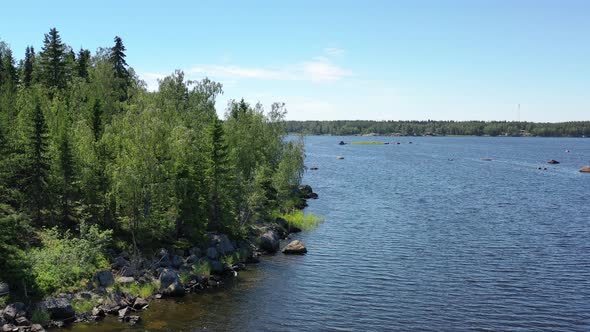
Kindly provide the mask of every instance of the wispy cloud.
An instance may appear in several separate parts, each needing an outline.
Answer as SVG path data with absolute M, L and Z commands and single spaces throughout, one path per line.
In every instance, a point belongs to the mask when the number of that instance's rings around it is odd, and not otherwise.
M 315 83 L 326 83 L 338 81 L 353 75 L 352 71 L 337 64 L 333 59 L 334 56 L 342 54 L 344 50 L 333 48 L 324 49 L 325 56 L 319 56 L 307 61 L 296 63 L 287 64 L 277 67 L 252 67 L 233 64 L 206 64 L 198 65 L 185 71 L 186 77 L 194 79 L 200 76 L 206 76 L 223 82 L 221 83 L 231 82 L 235 85 L 239 80 L 250 79 L 272 81 L 307 81 Z M 158 86 L 158 80 L 164 78 L 167 74 L 161 74 L 150 72 L 140 74 L 150 90 L 156 90 Z
M 329 48 L 324 48 L 324 52 L 326 55 L 334 57 L 343 55 L 345 51 L 344 50 L 344 49 L 332 47 L 327 47 Z

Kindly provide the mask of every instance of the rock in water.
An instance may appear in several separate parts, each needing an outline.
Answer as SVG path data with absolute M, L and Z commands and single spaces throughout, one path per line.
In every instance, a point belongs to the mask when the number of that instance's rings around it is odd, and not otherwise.
M 552 159 L 548 161 L 548 164 L 559 164 L 560 162 L 556 160 Z
M 306 248 L 302 242 L 298 240 L 294 240 L 289 243 L 282 251 L 285 254 L 295 254 L 302 255 L 308 252 Z
M 274 253 L 278 251 L 279 249 L 279 242 L 280 238 L 276 232 L 272 230 L 269 230 L 263 234 L 259 239 L 260 247 L 263 250 L 270 253 Z
M 590 173 L 590 166 L 586 166 L 582 167 L 579 171 L 579 172 L 584 173 Z

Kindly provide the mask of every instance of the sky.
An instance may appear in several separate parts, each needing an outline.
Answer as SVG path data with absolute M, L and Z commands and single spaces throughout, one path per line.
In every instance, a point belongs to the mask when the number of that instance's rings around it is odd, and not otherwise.
M 225 93 L 217 99 L 218 113 L 223 116 L 228 100 L 242 98 L 251 103 L 261 102 L 267 110 L 274 101 L 285 102 L 289 120 L 371 119 L 376 120 L 520 120 L 543 122 L 590 120 L 590 0 L 378 0 L 208 1 L 35 1 L 4 1 L 0 23 L 0 39 L 8 43 L 18 58 L 22 58 L 28 45 L 41 49 L 44 34 L 56 26 L 64 41 L 76 50 L 82 47 L 95 51 L 98 47 L 111 47 L 115 35 L 121 36 L 127 49 L 127 61 L 152 90 L 157 89 L 159 79 L 178 69 L 183 70 L 187 79 L 197 80 L 207 77 L 223 84 Z

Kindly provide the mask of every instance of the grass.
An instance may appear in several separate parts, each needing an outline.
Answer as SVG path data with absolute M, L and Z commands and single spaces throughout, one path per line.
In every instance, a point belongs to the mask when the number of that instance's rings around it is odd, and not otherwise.
M 288 213 L 279 216 L 286 220 L 290 225 L 297 227 L 303 230 L 309 230 L 315 228 L 320 222 L 324 221 L 324 218 L 316 216 L 310 213 L 305 214 L 302 210 L 295 210 Z
M 97 303 L 91 299 L 76 299 L 71 302 L 72 307 L 74 308 L 77 313 L 85 313 L 90 312 L 94 308 Z
M 360 141 L 356 142 L 350 142 L 350 144 L 357 145 L 384 145 L 385 143 L 385 142 L 367 141 Z
M 159 285 L 158 281 L 154 281 L 150 283 L 140 284 L 135 282 L 128 284 L 118 284 L 118 289 L 123 292 L 131 294 L 145 299 L 151 296 L 159 291 Z
M 191 273 L 187 272 L 183 272 L 179 274 L 181 275 L 179 276 L 182 283 L 182 284 L 186 284 L 190 281 L 191 277 Z
M 207 262 L 199 262 L 193 265 L 193 273 L 198 276 L 202 276 L 209 277 L 211 274 L 211 267 L 209 263 Z
M 50 314 L 46 311 L 42 309 L 38 308 L 34 308 L 32 312 L 31 317 L 31 322 L 35 324 L 39 324 L 45 326 L 46 326 L 50 319 Z
M 6 305 L 8 301 L 8 296 L 0 296 L 0 308 L 4 308 Z

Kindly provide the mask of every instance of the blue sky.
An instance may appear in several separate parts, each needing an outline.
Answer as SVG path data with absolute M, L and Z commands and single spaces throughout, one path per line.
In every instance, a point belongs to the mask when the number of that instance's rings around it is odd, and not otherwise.
M 590 120 L 590 1 L 499 0 L 317 1 L 118 1 L 104 0 L 95 2 L 71 1 L 28 1 L 3 3 L 0 24 L 0 39 L 8 43 L 17 57 L 22 58 L 26 46 L 30 44 L 40 51 L 44 33 L 54 26 L 60 31 L 63 40 L 75 49 L 111 46 L 114 35 L 121 36 L 127 48 L 127 61 L 152 88 L 157 87 L 157 80 L 177 69 L 183 70 L 190 79 L 209 77 L 224 84 L 224 94 L 218 101 L 218 113 L 223 114 L 228 98 L 244 98 L 250 102 L 260 101 L 268 109 L 274 100 L 287 103 L 288 119 L 465 120 L 518 120 L 517 104 L 521 104 L 520 119 L 531 121 L 549 121 Z

